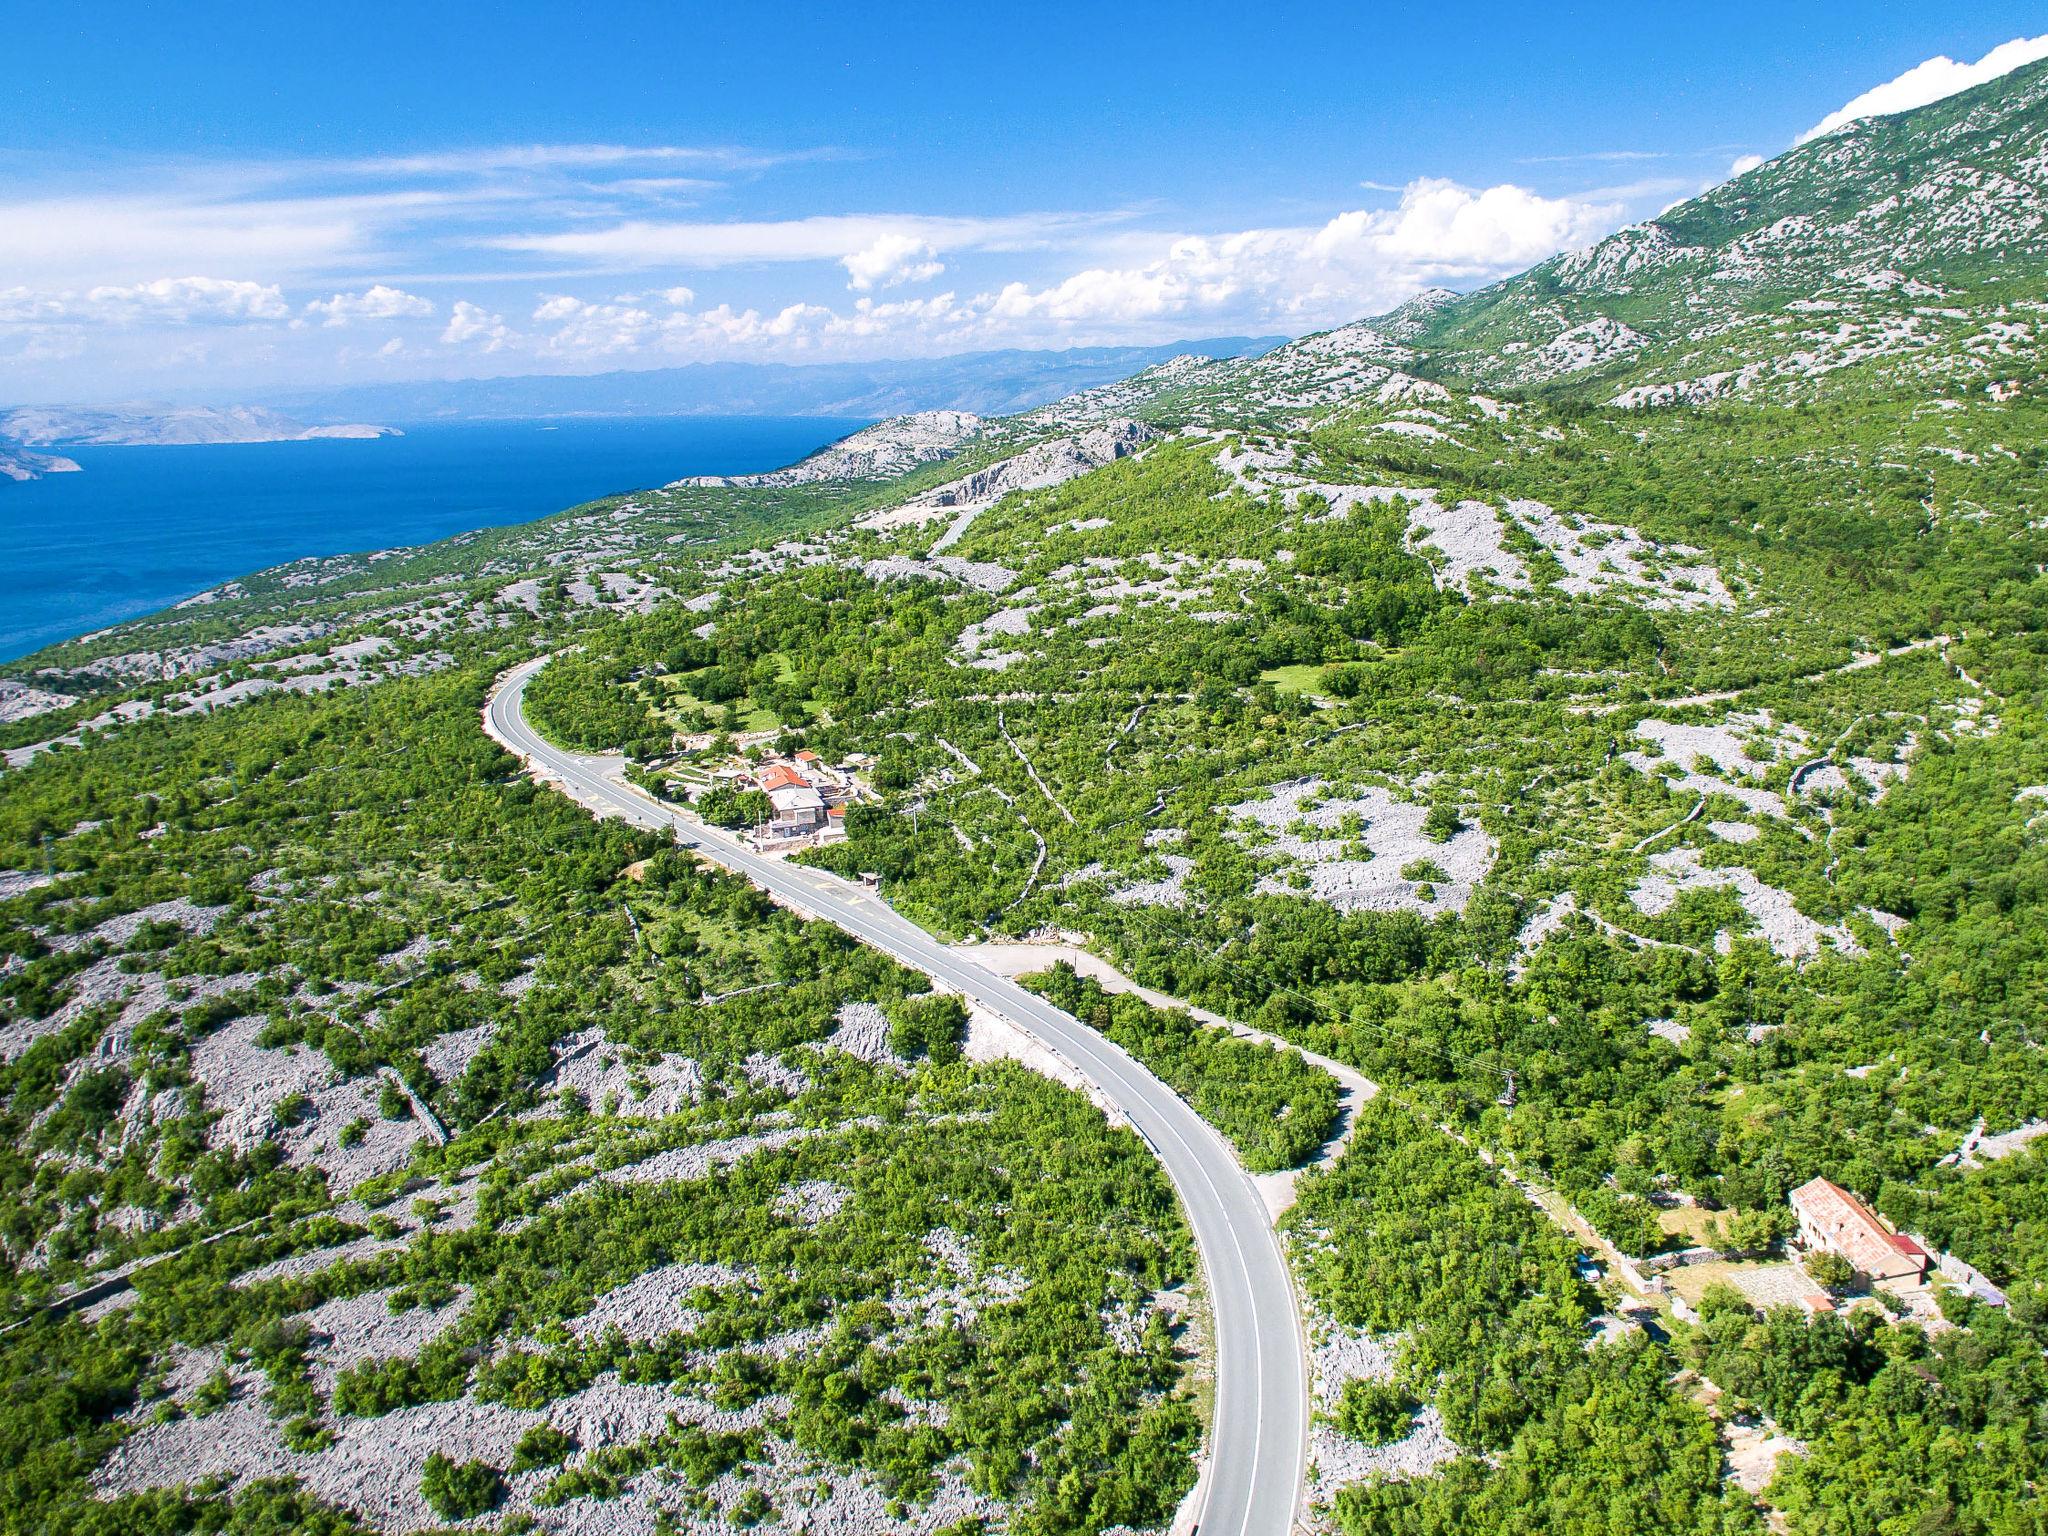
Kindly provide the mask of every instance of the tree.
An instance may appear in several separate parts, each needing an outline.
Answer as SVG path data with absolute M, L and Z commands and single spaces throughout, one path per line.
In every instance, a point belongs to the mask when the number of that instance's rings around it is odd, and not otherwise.
M 1825 1250 L 1817 1250 L 1804 1257 L 1804 1268 L 1809 1277 L 1825 1289 L 1835 1291 L 1848 1286 L 1854 1279 L 1854 1267 L 1848 1259 L 1837 1253 Z

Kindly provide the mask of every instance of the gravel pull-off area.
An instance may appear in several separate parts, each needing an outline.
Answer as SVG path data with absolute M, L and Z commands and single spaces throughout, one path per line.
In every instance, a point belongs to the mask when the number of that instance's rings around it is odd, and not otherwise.
M 1492 867 L 1496 851 L 1493 838 L 1469 822 L 1446 841 L 1434 841 L 1421 832 L 1429 807 L 1397 800 L 1385 787 L 1366 786 L 1356 798 L 1322 798 L 1323 780 L 1311 779 L 1277 786 L 1266 798 L 1229 807 L 1231 817 L 1263 827 L 1272 836 L 1252 846 L 1257 853 L 1287 860 L 1307 873 L 1309 896 L 1341 910 L 1410 910 L 1430 916 L 1463 911 L 1474 887 Z M 1257 889 L 1266 894 L 1302 894 L 1284 872 L 1264 876 Z M 1443 879 L 1410 879 L 1401 871 L 1425 859 L 1440 869 Z M 1355 836 L 1345 836 L 1340 828 L 1353 815 L 1361 822 Z M 1293 829 L 1302 823 L 1329 836 L 1305 836 Z M 1368 857 L 1358 858 L 1353 847 L 1360 845 Z
M 1844 925 L 1821 923 L 1799 911 L 1790 894 L 1761 880 L 1754 872 L 1742 866 L 1703 867 L 1696 850 L 1682 846 L 1650 857 L 1651 870 L 1629 894 L 1634 905 L 1647 916 L 1659 916 L 1670 910 L 1689 890 L 1720 887 L 1730 889 L 1771 947 L 1782 959 L 1800 959 L 1814 956 L 1827 947 L 1849 957 L 1864 954 L 1863 948 Z

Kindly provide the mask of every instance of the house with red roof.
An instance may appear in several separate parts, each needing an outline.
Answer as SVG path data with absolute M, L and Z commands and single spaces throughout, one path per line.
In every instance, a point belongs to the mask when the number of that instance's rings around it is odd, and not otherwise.
M 1809 1251 L 1832 1252 L 1847 1260 L 1858 1273 L 1872 1280 L 1921 1280 L 1930 1265 L 1930 1254 L 1913 1238 L 1894 1231 L 1850 1192 L 1823 1178 L 1815 1178 L 1792 1192 L 1789 1199 L 1798 1222 L 1798 1242 Z

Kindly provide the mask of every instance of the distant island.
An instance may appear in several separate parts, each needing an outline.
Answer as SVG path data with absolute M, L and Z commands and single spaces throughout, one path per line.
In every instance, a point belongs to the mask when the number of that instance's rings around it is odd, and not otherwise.
M 21 482 L 56 473 L 77 472 L 82 468 L 76 461 L 66 457 L 34 453 L 0 444 L 0 479 Z
M 251 406 L 214 407 L 137 403 L 112 406 L 29 406 L 0 411 L 0 477 L 20 483 L 54 473 L 77 472 L 82 467 L 71 458 L 34 451 L 45 448 L 225 444 L 333 439 L 369 439 L 403 435 L 394 427 L 357 423 L 310 425 L 267 408 Z

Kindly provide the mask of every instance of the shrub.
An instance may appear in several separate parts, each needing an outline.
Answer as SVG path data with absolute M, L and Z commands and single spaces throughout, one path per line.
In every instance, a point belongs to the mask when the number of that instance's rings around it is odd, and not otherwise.
M 940 1065 L 959 1060 L 967 1028 L 967 1010 L 957 997 L 938 994 L 924 994 L 900 999 L 887 1008 L 891 1022 L 890 1047 L 898 1055 L 912 1060 L 923 1056 Z
M 501 1501 L 506 1491 L 502 1475 L 497 1469 L 480 1460 L 457 1464 L 437 1450 L 429 1454 L 424 1465 L 421 1483 L 422 1496 L 437 1515 L 448 1521 L 474 1519 L 487 1513 Z
M 514 1474 L 543 1467 L 560 1465 L 577 1447 L 577 1442 L 569 1435 L 544 1422 L 531 1427 L 517 1443 L 509 1469 Z
M 1370 1380 L 1352 1380 L 1344 1387 L 1335 1412 L 1336 1425 L 1344 1434 L 1367 1445 L 1382 1446 L 1405 1438 L 1412 1428 L 1413 1415 L 1420 1404 L 1390 1383 Z

